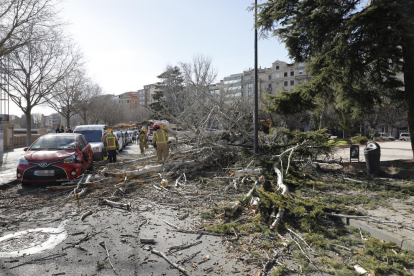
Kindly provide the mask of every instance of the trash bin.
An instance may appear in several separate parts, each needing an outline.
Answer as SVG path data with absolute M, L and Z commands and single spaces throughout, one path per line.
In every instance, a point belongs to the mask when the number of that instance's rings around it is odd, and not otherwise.
M 370 174 L 375 174 L 379 172 L 380 168 L 380 158 L 381 152 L 379 144 L 375 142 L 368 142 L 364 150 L 364 153 L 366 164 L 367 169 Z

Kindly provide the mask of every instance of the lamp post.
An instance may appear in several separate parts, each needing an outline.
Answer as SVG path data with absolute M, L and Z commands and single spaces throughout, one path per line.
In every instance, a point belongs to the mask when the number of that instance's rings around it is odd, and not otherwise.
M 253 150 L 254 154 L 258 154 L 258 82 L 257 61 L 258 57 L 257 42 L 257 24 L 256 26 L 257 20 L 257 0 L 255 0 L 255 31 L 254 52 L 255 50 L 254 57 L 255 61 L 254 62 L 254 91 L 255 89 L 254 98 L 254 145 Z

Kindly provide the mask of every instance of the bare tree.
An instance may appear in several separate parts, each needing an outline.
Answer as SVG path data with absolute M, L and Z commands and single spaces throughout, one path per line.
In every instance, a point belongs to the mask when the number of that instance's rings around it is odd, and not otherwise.
M 47 33 L 46 31 L 49 27 L 58 25 L 59 23 L 55 21 L 57 12 L 55 8 L 56 4 L 60 1 L 56 0 L 0 0 L 0 57 L 7 55 L 31 42 L 39 41 Z
M 125 122 L 127 113 L 117 101 L 113 99 L 115 95 L 101 95 L 96 97 L 95 97 L 91 103 L 91 109 L 90 116 L 96 124 L 97 123 L 101 122 L 106 124 L 112 126 L 118 123 Z
M 48 98 L 48 103 L 50 107 L 51 107 L 60 114 L 66 119 L 66 126 L 70 126 L 70 118 L 76 114 L 82 102 L 87 100 L 88 96 L 85 89 L 87 80 L 85 76 L 85 72 L 82 70 L 74 70 L 54 86 L 53 91 L 53 97 Z
M 188 126 L 197 134 L 198 134 L 214 127 L 219 127 L 223 129 L 233 129 L 240 133 L 250 141 L 253 137 L 251 133 L 252 127 L 252 105 L 247 98 L 242 97 L 241 92 L 241 84 L 237 84 L 237 87 L 231 85 L 222 89 L 217 93 L 218 88 L 213 85 L 218 73 L 213 68 L 211 59 L 197 54 L 190 63 L 180 63 L 181 71 L 183 75 L 184 83 L 182 93 L 180 96 L 180 105 L 182 108 L 176 115 L 170 107 L 175 103 L 165 97 L 160 97 L 158 100 L 164 112 L 157 112 L 157 110 L 152 110 L 154 113 L 161 114 L 165 119 Z M 237 89 L 238 93 L 234 93 Z
M 26 116 L 27 124 L 27 146 L 31 141 L 31 123 L 30 118 L 33 107 L 45 103 L 48 99 L 53 96 L 55 86 L 60 82 L 70 73 L 80 65 L 81 59 L 81 55 L 77 49 L 62 38 L 57 30 L 50 30 L 48 39 L 40 41 L 33 41 L 25 45 L 18 51 L 13 52 L 10 56 L 10 66 L 6 68 L 8 74 L 10 78 L 10 84 L 11 90 L 7 92 L 12 100 L 23 112 Z
M 98 96 L 102 94 L 102 89 L 99 85 L 94 83 L 90 80 L 88 80 L 85 84 L 83 88 L 84 97 L 82 101 L 78 102 L 76 109 L 77 114 L 78 114 L 82 117 L 84 124 L 87 124 L 88 120 L 88 118 L 92 112 L 93 102 Z
M 138 105 L 137 107 L 132 109 L 128 109 L 127 113 L 125 117 L 126 120 L 131 123 L 135 123 L 140 122 L 146 120 L 148 120 L 151 113 L 150 111 L 142 106 Z

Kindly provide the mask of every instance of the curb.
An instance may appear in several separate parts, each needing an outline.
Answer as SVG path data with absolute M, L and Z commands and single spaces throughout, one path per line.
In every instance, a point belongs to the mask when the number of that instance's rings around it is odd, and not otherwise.
M 0 190 L 5 190 L 11 187 L 12 186 L 16 185 L 20 182 L 17 180 L 13 180 L 9 182 L 8 183 L 0 184 Z
M 402 249 L 404 249 L 409 250 L 414 252 L 414 240 L 413 240 L 409 238 L 405 238 L 397 234 L 381 229 L 376 228 L 368 224 L 367 222 L 348 218 L 341 219 L 343 220 L 341 221 L 346 225 L 358 228 L 360 228 L 365 231 L 366 231 L 376 238 L 382 240 L 389 242 L 393 242 Z

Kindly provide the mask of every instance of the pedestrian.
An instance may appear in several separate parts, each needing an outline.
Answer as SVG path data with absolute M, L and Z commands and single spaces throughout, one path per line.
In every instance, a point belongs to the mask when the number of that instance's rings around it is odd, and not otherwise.
M 113 134 L 113 130 L 110 130 L 109 133 L 107 133 L 105 140 L 105 146 L 107 150 L 108 155 L 109 163 L 113 163 L 116 162 L 116 151 L 119 146 L 116 136 Z
M 56 133 L 60 133 L 60 125 L 57 125 L 57 128 L 55 130 Z
M 144 157 L 145 155 L 145 148 L 147 148 L 147 141 L 148 141 L 146 133 L 146 129 L 143 127 L 140 132 L 140 133 L 138 137 L 141 154 L 141 157 Z
M 157 155 L 158 159 L 157 160 L 157 164 L 160 165 L 167 160 L 169 153 L 167 145 L 168 141 L 168 136 L 164 130 L 160 128 L 156 123 L 153 127 L 154 131 L 153 138 L 153 144 L 157 151 Z
M 132 135 L 132 144 L 136 144 L 136 132 L 135 129 L 131 135 Z
M 73 133 L 73 131 L 70 126 L 68 127 L 66 132 L 69 133 Z
M 60 133 L 64 133 L 65 132 L 64 127 L 62 124 L 60 128 Z

